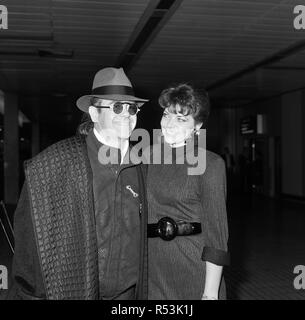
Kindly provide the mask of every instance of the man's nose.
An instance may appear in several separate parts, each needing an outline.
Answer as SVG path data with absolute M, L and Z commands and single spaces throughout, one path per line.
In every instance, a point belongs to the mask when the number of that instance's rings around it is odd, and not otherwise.
M 130 115 L 128 111 L 128 107 L 126 106 L 124 106 L 122 111 L 120 115 L 120 116 L 125 117 L 129 117 Z

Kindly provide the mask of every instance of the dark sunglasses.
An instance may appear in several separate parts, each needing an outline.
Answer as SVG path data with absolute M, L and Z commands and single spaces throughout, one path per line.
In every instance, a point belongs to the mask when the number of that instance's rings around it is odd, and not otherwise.
M 116 114 L 121 114 L 125 105 L 127 105 L 128 106 L 127 111 L 128 111 L 130 115 L 136 115 L 140 110 L 137 104 L 138 103 L 120 102 L 118 101 L 113 104 L 114 105 L 106 106 L 100 105 L 97 103 L 93 104 L 94 107 L 99 108 L 110 108 Z

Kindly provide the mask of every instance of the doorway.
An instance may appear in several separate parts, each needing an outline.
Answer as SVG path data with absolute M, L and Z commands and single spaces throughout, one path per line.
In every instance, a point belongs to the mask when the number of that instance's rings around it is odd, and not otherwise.
M 251 193 L 253 193 L 273 197 L 277 197 L 280 195 L 281 185 L 281 162 L 280 139 L 279 137 L 261 136 L 254 136 L 245 138 L 244 145 L 245 153 L 248 159 L 248 164 L 246 172 L 247 188 Z

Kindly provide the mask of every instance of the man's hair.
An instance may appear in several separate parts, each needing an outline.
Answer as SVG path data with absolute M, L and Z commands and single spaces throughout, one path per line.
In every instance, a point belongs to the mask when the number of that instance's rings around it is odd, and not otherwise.
M 84 135 L 88 135 L 89 131 L 94 128 L 94 123 L 93 123 L 89 114 L 90 113 L 83 113 L 80 123 L 78 126 L 77 131 L 78 134 Z
M 81 119 L 80 123 L 77 129 L 77 133 L 83 135 L 88 135 L 89 131 L 94 128 L 94 124 L 92 121 L 89 113 L 84 112 Z M 99 98 L 94 97 L 92 98 L 91 99 L 91 105 Z M 101 108 L 97 108 L 98 113 L 100 113 L 102 112 Z
M 185 115 L 192 115 L 196 123 L 203 123 L 202 127 L 206 128 L 208 118 L 210 110 L 210 103 L 208 93 L 204 90 L 199 91 L 195 90 L 192 86 L 186 83 L 180 83 L 180 84 L 164 89 L 161 93 L 159 99 L 159 103 L 162 108 L 169 108 L 169 111 L 174 113 L 179 112 Z

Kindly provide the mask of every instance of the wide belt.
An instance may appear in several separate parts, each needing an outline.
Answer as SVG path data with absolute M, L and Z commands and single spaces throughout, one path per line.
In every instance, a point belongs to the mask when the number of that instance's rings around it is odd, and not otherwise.
M 195 222 L 176 221 L 169 217 L 163 217 L 157 223 L 153 224 L 148 224 L 147 235 L 149 238 L 158 237 L 166 241 L 172 240 L 177 236 L 183 236 L 192 235 L 196 234 L 201 233 L 201 223 Z

